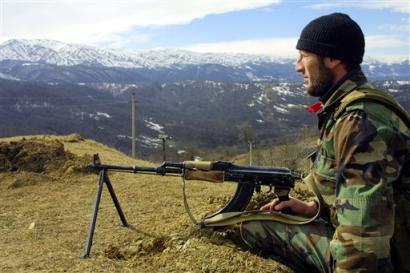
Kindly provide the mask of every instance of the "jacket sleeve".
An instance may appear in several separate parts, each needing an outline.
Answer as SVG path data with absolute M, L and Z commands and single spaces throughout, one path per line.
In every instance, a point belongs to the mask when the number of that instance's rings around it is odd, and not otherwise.
M 390 240 L 394 231 L 394 206 L 392 182 L 397 179 L 401 166 L 395 158 L 395 148 L 391 145 L 396 141 L 394 129 L 369 116 L 365 111 L 357 110 L 348 112 L 337 121 L 333 132 L 336 164 L 336 197 L 333 207 L 337 220 L 335 233 L 330 245 L 330 249 L 334 262 L 335 272 L 392 272 L 392 268 L 390 256 Z

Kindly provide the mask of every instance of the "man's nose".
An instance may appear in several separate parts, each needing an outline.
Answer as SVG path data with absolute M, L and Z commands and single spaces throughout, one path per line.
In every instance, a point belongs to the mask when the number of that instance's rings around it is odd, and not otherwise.
M 303 71 L 303 66 L 301 61 L 299 60 L 297 60 L 295 66 L 295 71 L 298 72 L 302 73 Z

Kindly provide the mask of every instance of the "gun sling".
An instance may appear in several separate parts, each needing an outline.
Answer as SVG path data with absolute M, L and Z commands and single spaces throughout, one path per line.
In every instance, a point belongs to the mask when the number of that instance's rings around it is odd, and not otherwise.
M 318 200 L 318 210 L 315 216 L 310 218 L 304 217 L 273 211 L 262 211 L 258 210 L 235 212 L 230 212 L 220 213 L 213 216 L 209 218 L 204 218 L 199 221 L 195 219 L 191 212 L 189 208 L 185 191 L 185 181 L 183 178 L 183 184 L 182 184 L 184 204 L 186 211 L 190 218 L 193 223 L 202 227 L 219 227 L 232 225 L 248 221 L 276 221 L 288 224 L 296 225 L 300 225 L 307 224 L 313 221 L 321 214 L 322 210 L 323 199 L 316 186 L 312 176 L 308 175 L 303 181 L 308 184 L 316 196 Z

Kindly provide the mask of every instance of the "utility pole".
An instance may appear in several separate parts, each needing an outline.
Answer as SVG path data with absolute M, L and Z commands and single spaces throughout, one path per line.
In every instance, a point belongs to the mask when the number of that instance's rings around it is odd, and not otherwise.
M 134 92 L 132 95 L 131 101 L 132 111 L 131 116 L 131 120 L 132 140 L 132 150 L 131 154 L 132 158 L 135 158 L 136 156 L 136 146 L 135 148 L 136 142 L 136 134 L 135 132 L 136 128 L 135 124 L 136 120 L 135 113 L 135 107 L 136 103 L 135 94 Z
M 252 148 L 253 144 L 252 141 L 249 141 L 249 165 L 252 166 L 253 162 L 253 157 L 252 152 L 253 146 Z
M 171 139 L 165 134 L 160 134 L 159 137 L 162 141 L 162 151 L 163 161 L 166 161 L 166 140 Z

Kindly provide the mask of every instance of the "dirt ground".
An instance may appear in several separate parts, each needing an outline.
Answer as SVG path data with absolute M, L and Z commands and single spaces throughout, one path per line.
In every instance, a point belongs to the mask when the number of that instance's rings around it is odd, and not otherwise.
M 0 140 L 0 272 L 201 272 L 205 273 L 220 272 L 292 272 L 290 269 L 269 259 L 262 258 L 246 250 L 241 242 L 235 229 L 201 229 L 194 227 L 185 211 L 183 203 L 180 178 L 175 177 L 122 173 L 108 173 L 130 227 L 122 227 L 118 216 L 106 188 L 103 191 L 93 245 L 90 258 L 82 259 L 97 183 L 98 175 L 85 167 L 91 160 L 91 154 L 98 153 L 105 164 L 152 166 L 152 163 L 135 160 L 117 151 L 90 140 L 85 140 L 76 134 L 64 137 L 48 136 L 20 137 Z M 237 185 L 233 183 L 225 183 L 220 185 L 190 181 L 187 187 L 190 206 L 195 216 L 199 217 L 207 212 L 214 211 L 227 200 Z

